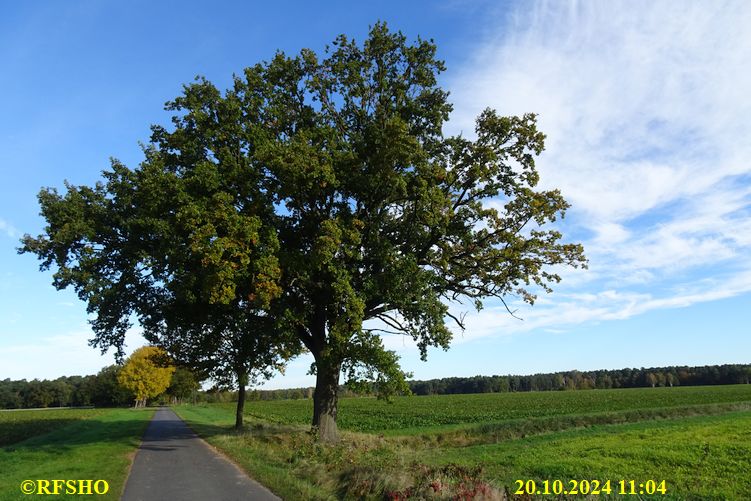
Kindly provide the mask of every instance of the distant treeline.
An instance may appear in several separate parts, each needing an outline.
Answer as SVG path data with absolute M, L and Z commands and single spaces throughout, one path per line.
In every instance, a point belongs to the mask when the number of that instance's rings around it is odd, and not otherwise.
M 526 375 L 455 377 L 409 382 L 410 390 L 417 395 L 519 392 L 674 386 L 715 385 L 749 383 L 751 379 L 751 365 L 714 365 L 694 367 L 682 366 L 650 368 L 629 368 L 616 370 L 576 371 Z M 25 408 L 79 406 L 93 405 L 99 407 L 130 406 L 134 396 L 117 384 L 117 376 L 120 366 L 112 365 L 103 369 L 96 375 L 63 377 L 53 380 L 0 380 L 0 408 Z M 199 402 L 230 402 L 237 400 L 237 391 L 192 391 L 190 382 L 186 383 L 174 376 L 172 386 L 157 400 L 164 403 L 177 400 L 191 400 Z M 312 398 L 313 387 L 273 390 L 255 390 L 248 392 L 248 400 L 271 400 Z M 356 395 L 349 388 L 341 385 L 339 394 L 343 397 Z M 175 376 L 179 376 L 184 371 L 180 369 Z
M 677 386 L 715 385 L 748 383 L 751 379 L 751 365 L 714 365 L 697 367 L 679 366 L 648 368 L 628 368 L 616 370 L 575 371 L 527 375 L 457 377 L 408 382 L 413 394 L 424 395 L 506 392 L 571 390 Z
M 415 395 L 427 395 L 540 391 L 549 391 L 677 386 L 716 385 L 747 383 L 751 382 L 751 365 L 713 365 L 696 367 L 680 366 L 649 368 L 628 368 L 615 370 L 577 371 L 524 375 L 453 377 L 420 381 L 411 381 L 407 384 Z M 312 398 L 313 387 L 275 390 L 255 390 L 248 394 L 249 400 L 268 400 Z M 341 386 L 340 397 L 354 394 L 345 386 Z
M 97 375 L 60 377 L 54 380 L 0 380 L 0 409 L 95 406 L 96 407 L 123 407 L 132 405 L 134 397 L 132 393 L 122 387 L 117 380 L 117 375 L 122 366 L 113 365 L 103 368 Z M 157 400 L 163 403 L 191 398 L 195 384 L 184 369 L 179 368 L 173 375 L 171 387 Z
M 132 404 L 132 395 L 118 386 L 117 375 L 120 366 L 113 365 L 103 368 L 97 375 L 61 377 L 54 380 L 0 380 L 0 408 L 30 408 L 80 406 L 95 406 L 99 407 L 126 406 Z

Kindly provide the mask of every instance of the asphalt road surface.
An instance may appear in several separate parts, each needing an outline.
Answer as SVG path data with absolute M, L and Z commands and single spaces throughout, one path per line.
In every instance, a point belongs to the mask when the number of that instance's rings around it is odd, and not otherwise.
M 215 451 L 189 429 L 187 425 L 170 409 L 159 409 L 149 424 L 137 453 L 121 499 L 125 501 L 185 501 L 276 500 L 280 499 L 264 487 L 250 478 L 237 467 Z

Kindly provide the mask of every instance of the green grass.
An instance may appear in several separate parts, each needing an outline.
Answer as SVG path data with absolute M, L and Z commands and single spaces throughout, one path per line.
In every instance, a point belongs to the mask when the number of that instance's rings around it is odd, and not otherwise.
M 645 422 L 614 426 L 599 426 L 491 444 L 421 451 L 414 456 L 415 460 L 434 466 L 452 463 L 468 467 L 481 466 L 484 477 L 501 486 L 516 487 L 515 480 L 534 479 L 541 485 L 543 480 L 592 479 L 611 480 L 614 488 L 619 480 L 667 480 L 668 498 L 693 497 L 708 499 L 751 499 L 751 412 L 744 411 L 715 416 L 705 416 L 658 422 Z
M 659 499 L 751 499 L 751 385 L 622 390 L 398 398 L 392 405 L 372 399 L 341 399 L 339 413 L 343 441 L 335 446 L 320 446 L 309 433 L 310 401 L 251 402 L 246 433 L 232 432 L 233 406 L 223 405 L 178 407 L 176 411 L 203 437 L 233 458 L 258 480 L 286 499 L 382 499 L 389 495 L 450 498 L 480 491 L 503 497 L 514 492 L 517 480 L 610 479 L 615 492 L 618 480 L 666 480 L 668 494 Z
M 44 434 L 82 419 L 88 419 L 101 416 L 110 411 L 102 409 L 44 409 L 46 410 L 18 411 L 0 411 L 0 447 L 38 435 Z
M 14 440 L 24 435 L 32 437 L 4 445 L 0 450 L 0 500 L 30 499 L 19 490 L 22 480 L 55 479 L 103 479 L 109 483 L 109 492 L 103 496 L 86 496 L 62 495 L 66 499 L 119 499 L 129 469 L 133 454 L 149 421 L 153 414 L 152 410 L 107 409 L 98 410 L 84 414 L 79 410 L 41 411 L 16 417 L 0 416 L 0 429 L 11 423 L 27 423 L 10 425 L 14 432 L 3 435 Z M 57 418 L 48 413 L 57 413 Z

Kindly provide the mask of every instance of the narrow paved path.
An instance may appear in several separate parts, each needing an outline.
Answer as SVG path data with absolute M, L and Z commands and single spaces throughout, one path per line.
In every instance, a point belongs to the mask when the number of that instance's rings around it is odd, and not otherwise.
M 159 409 L 149 424 L 135 458 L 131 472 L 126 484 L 122 500 L 127 501 L 181 501 L 280 500 L 277 497 L 211 448 L 188 428 L 186 424 L 170 409 Z

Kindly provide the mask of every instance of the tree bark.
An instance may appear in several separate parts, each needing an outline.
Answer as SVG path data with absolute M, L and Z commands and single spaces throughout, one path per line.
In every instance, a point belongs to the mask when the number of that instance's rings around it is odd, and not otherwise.
M 244 407 L 246 396 L 246 386 L 248 382 L 248 377 L 246 373 L 238 372 L 238 385 L 239 389 L 238 394 L 238 399 L 236 411 L 236 415 L 235 430 L 243 430 L 243 415 Z
M 317 431 L 319 441 L 326 443 L 334 443 L 338 441 L 338 430 L 336 421 L 337 415 L 338 389 L 340 370 L 340 364 L 321 363 L 317 363 L 316 372 L 316 386 L 313 397 L 314 403 L 314 410 L 312 426 L 314 431 Z

